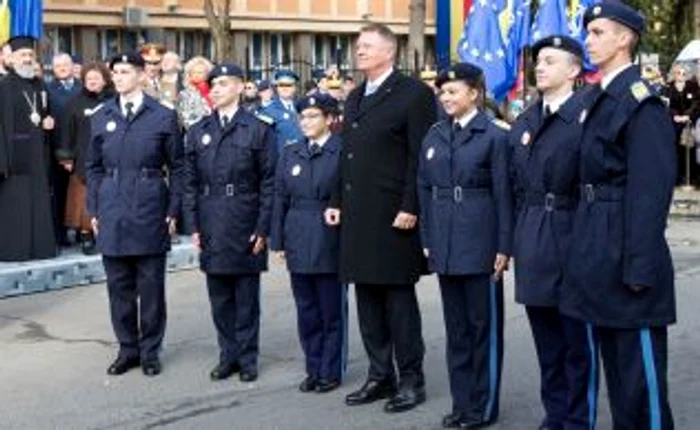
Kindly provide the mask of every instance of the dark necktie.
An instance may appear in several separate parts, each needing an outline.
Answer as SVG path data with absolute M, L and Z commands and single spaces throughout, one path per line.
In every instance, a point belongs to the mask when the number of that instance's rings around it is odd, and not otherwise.
M 551 109 L 549 105 L 546 105 L 544 109 L 543 118 L 546 119 L 550 116 L 552 115 L 552 113 Z
M 309 146 L 310 154 L 313 156 L 317 155 L 321 153 L 321 147 L 318 143 L 314 142 Z
M 232 119 L 228 116 L 223 116 L 222 120 L 222 124 L 223 128 L 225 128 L 230 124 L 231 120 Z
M 460 123 L 459 122 L 455 122 L 452 127 L 452 135 L 451 137 L 453 141 L 454 141 L 459 132 L 462 130 L 462 127 Z
M 132 102 L 128 102 L 125 104 L 126 112 L 126 118 L 127 122 L 131 122 L 133 120 L 134 116 L 134 112 L 133 107 L 134 109 L 134 105 Z

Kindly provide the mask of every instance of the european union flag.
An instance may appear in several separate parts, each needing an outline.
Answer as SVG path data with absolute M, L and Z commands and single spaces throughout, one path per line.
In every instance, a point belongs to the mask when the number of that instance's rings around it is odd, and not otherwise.
M 585 46 L 585 41 L 587 34 L 586 30 L 583 24 L 583 17 L 586 11 L 589 7 L 602 2 L 599 0 L 579 0 L 573 2 L 572 6 L 573 10 L 573 14 L 570 25 L 571 37 L 579 40 L 582 46 Z M 584 69 L 589 71 L 597 69 L 591 64 L 587 51 L 586 53 L 584 63 Z
M 566 0 L 541 0 L 532 30 L 532 44 L 543 38 L 552 35 L 568 35 L 570 34 L 566 11 Z
M 37 39 L 41 39 L 43 31 L 43 4 L 42 0 L 10 0 L 11 20 L 11 25 L 10 32 L 11 36 L 32 36 Z
M 492 98 L 497 101 L 503 101 L 515 79 L 515 74 L 509 60 L 506 50 L 506 46 L 501 35 L 498 19 L 498 4 L 488 0 L 477 0 L 473 5 L 462 37 L 459 43 L 457 51 L 461 60 L 479 66 L 484 72 L 488 94 Z
M 509 34 L 507 44 L 509 56 L 509 60 L 512 67 L 516 69 L 516 75 L 518 66 L 520 54 L 525 47 L 530 45 L 530 34 L 531 18 L 530 7 L 531 3 L 530 0 L 514 0 L 512 7 L 512 24 L 508 33 Z

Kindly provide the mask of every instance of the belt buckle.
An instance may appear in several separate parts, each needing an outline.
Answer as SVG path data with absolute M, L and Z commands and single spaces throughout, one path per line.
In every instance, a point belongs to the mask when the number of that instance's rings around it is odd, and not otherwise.
M 544 200 L 545 210 L 548 212 L 552 212 L 554 209 L 555 199 L 555 195 L 550 192 L 545 194 L 545 202 Z
M 591 203 L 595 201 L 595 190 L 593 185 L 591 184 L 586 184 L 584 188 L 585 190 L 586 199 L 588 203 Z
M 232 184 L 226 184 L 225 190 L 227 198 L 228 197 L 230 197 L 234 195 L 234 190 L 235 192 L 234 185 Z
M 461 186 L 455 186 L 453 192 L 454 201 L 457 203 L 460 203 L 463 199 L 463 190 Z

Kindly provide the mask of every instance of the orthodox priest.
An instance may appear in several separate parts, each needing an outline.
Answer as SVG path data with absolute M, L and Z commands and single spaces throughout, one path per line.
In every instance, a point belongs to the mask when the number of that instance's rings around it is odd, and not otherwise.
M 36 43 L 35 38 L 22 36 L 10 39 L 12 71 L 0 81 L 0 237 L 2 241 L 0 248 L 0 261 L 23 261 L 56 257 L 57 250 L 51 212 L 51 200 L 48 175 L 50 149 L 48 145 L 47 135 L 54 126 L 54 119 L 49 115 L 48 96 L 44 84 L 35 77 Z

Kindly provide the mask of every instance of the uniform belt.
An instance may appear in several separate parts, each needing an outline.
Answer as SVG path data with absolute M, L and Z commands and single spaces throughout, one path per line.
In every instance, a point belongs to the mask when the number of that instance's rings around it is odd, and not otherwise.
M 581 189 L 581 199 L 588 203 L 592 203 L 595 201 L 607 201 L 611 202 L 620 201 L 623 199 L 625 192 L 625 187 L 608 185 L 584 184 Z
M 491 195 L 491 189 L 484 187 L 464 187 L 460 186 L 448 187 L 442 187 L 432 186 L 432 198 L 435 200 L 450 199 L 457 203 L 461 202 L 466 197 L 479 197 Z
M 561 210 L 574 209 L 576 201 L 572 196 L 563 194 L 557 194 L 549 192 L 529 192 L 525 194 L 525 204 L 529 206 L 544 206 L 546 211 L 550 212 L 556 210 Z
M 211 196 L 209 195 L 231 197 L 237 195 L 251 193 L 247 187 L 230 183 L 229 184 L 215 185 L 205 184 L 200 187 L 200 195 L 205 196 Z
M 105 171 L 105 175 L 112 178 L 117 179 L 120 175 L 124 175 L 128 172 L 132 173 L 136 173 L 140 178 L 160 178 L 164 177 L 164 173 L 162 169 L 154 168 L 130 169 L 125 170 L 116 168 L 107 168 Z
M 322 211 L 328 208 L 329 201 L 325 200 L 306 198 L 296 198 L 291 200 L 290 207 L 292 209 L 304 211 Z

